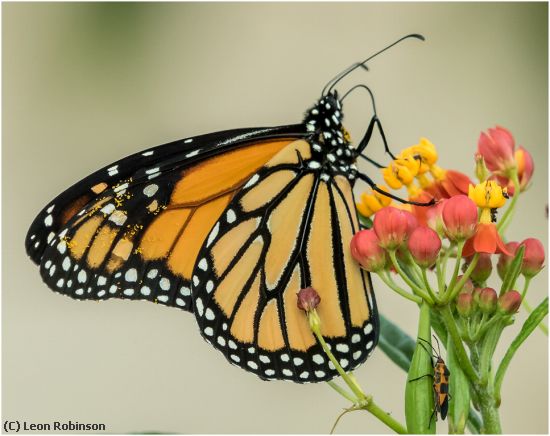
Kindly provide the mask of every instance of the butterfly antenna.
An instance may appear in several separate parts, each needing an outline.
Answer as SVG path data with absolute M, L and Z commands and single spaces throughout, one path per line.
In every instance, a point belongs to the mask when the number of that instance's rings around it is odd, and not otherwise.
M 417 34 L 410 34 L 401 38 L 372 55 L 363 61 L 358 63 L 353 64 L 349 67 L 339 73 L 326 84 L 322 91 L 322 95 L 325 95 L 330 92 L 339 81 L 356 69 L 360 67 L 366 68 L 365 63 L 397 44 L 406 39 L 413 38 L 418 39 L 424 41 L 425 39 L 423 35 Z
M 360 85 L 356 85 L 349 90 L 344 95 L 341 99 L 342 103 L 346 97 L 353 91 L 360 88 L 365 89 L 367 90 L 371 98 L 371 100 L 373 108 L 374 115 L 376 115 L 377 114 L 374 96 L 372 91 L 371 90 L 367 85 L 363 84 L 358 84 Z

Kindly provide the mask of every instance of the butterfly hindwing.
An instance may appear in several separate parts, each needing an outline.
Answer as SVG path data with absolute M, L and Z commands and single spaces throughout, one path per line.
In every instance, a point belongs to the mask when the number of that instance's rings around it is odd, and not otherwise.
M 59 196 L 51 205 L 74 204 L 72 197 L 87 198 L 72 209 L 69 217 L 66 212 L 46 209 L 39 215 L 29 230 L 28 240 L 41 241 L 36 250 L 28 252 L 40 262 L 42 278 L 54 290 L 78 299 L 102 299 L 113 298 L 144 299 L 192 311 L 191 276 L 197 253 L 214 224 L 240 186 L 275 154 L 293 139 L 288 138 L 290 128 L 273 129 L 273 138 L 266 137 L 265 129 L 235 131 L 195 138 L 193 149 L 186 147 L 192 141 L 186 140 L 165 145 L 140 154 L 146 158 L 157 154 L 157 160 L 136 162 L 135 154 L 127 159 L 134 171 L 125 170 L 124 178 L 116 177 L 110 180 L 100 178 L 101 170 L 88 177 Z M 44 212 L 53 218 L 39 222 Z M 120 169 L 125 165 L 123 160 L 115 166 Z
M 299 382 L 330 380 L 337 373 L 310 330 L 305 314 L 297 306 L 297 293 L 302 287 L 313 286 L 322 297 L 318 310 L 322 323 L 322 334 L 343 367 L 349 371 L 365 360 L 377 341 L 377 315 L 369 277 L 353 262 L 348 244 L 357 227 L 351 185 L 341 174 L 334 177 L 324 173 L 307 141 L 299 140 L 287 146 L 247 181 L 235 195 L 213 228 L 199 254 L 194 272 L 192 289 L 196 316 L 204 338 L 223 353 L 229 361 L 266 379 L 287 379 Z

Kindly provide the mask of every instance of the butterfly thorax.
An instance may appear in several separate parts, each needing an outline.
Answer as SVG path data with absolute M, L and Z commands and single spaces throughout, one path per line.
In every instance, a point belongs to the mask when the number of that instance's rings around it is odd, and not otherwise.
M 328 176 L 343 175 L 351 181 L 355 179 L 357 169 L 354 163 L 356 158 L 348 133 L 342 124 L 343 117 L 342 108 L 342 104 L 335 92 L 320 98 L 315 105 L 306 112 L 304 123 L 308 131 L 312 134 L 311 139 L 312 149 L 314 162 L 318 163 L 322 171 L 322 176 L 325 180 Z

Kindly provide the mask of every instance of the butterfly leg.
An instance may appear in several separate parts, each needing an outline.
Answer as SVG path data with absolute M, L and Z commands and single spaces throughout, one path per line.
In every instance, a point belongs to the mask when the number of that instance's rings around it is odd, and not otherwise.
M 370 122 L 366 132 L 363 138 L 360 142 L 358 147 L 357 152 L 360 153 L 366 148 L 371 139 L 373 132 L 375 125 L 379 132 L 383 142 L 385 152 L 389 154 L 394 161 L 397 157 L 392 153 L 388 146 L 386 137 L 380 121 L 378 117 L 375 113 Z
M 392 194 L 379 188 L 373 180 L 365 174 L 361 173 L 357 173 L 357 177 L 365 182 L 370 185 L 373 190 L 381 194 L 397 201 L 401 203 L 419 206 L 432 206 L 437 202 L 433 198 L 428 202 L 418 202 L 406 200 Z
M 386 168 L 385 167 L 385 166 L 375 161 L 364 154 L 360 154 L 359 156 L 376 167 L 380 169 Z

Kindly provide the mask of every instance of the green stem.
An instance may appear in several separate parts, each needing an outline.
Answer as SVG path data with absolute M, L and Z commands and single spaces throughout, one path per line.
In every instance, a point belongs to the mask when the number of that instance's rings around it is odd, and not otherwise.
M 440 311 L 448 332 L 451 336 L 456 353 L 457 359 L 462 369 L 472 383 L 478 383 L 479 378 L 468 357 L 463 344 L 455 321 L 448 304 L 440 309 Z
M 359 404 L 361 408 L 364 408 L 397 433 L 402 434 L 407 432 L 403 426 L 373 402 L 372 397 L 367 397 L 357 382 L 352 372 L 347 374 L 331 352 L 320 331 L 321 321 L 315 309 L 307 313 L 309 326 L 326 354 L 335 367 L 337 371 L 357 398 L 353 398 L 343 389 L 334 383 L 328 383 L 332 388 L 355 404 Z
M 389 273 L 380 270 L 377 274 L 385 284 L 397 293 L 405 298 L 418 304 L 421 304 L 422 300 L 421 298 L 406 291 L 401 288 L 394 283 L 389 277 L 384 275 Z
M 434 303 L 430 296 L 411 280 L 409 276 L 404 272 L 398 262 L 396 257 L 395 250 L 390 250 L 388 252 L 393 265 L 401 277 L 407 284 L 417 295 L 421 297 L 431 305 Z
M 357 399 L 344 389 L 335 382 L 332 380 L 328 380 L 327 383 L 332 388 L 342 396 L 348 400 L 352 403 L 356 403 Z
M 517 170 L 513 170 L 510 177 L 513 183 L 514 187 L 514 194 L 508 207 L 504 213 L 496 226 L 501 236 L 503 235 L 505 230 L 509 223 L 513 214 L 517 201 L 520 195 L 520 186 L 518 177 Z
M 509 347 L 499 366 L 494 379 L 495 381 L 495 390 L 494 397 L 496 404 L 500 404 L 500 390 L 505 373 L 513 357 L 525 340 L 548 314 L 548 297 L 546 297 L 529 316 L 523 325 L 520 331 Z
M 476 342 L 480 340 L 486 332 L 498 322 L 502 318 L 500 314 L 496 314 L 486 323 L 481 325 L 481 326 L 477 332 L 472 337 L 472 342 Z
M 426 269 L 427 268 L 422 268 L 422 276 L 423 282 L 428 292 L 431 297 L 435 302 L 439 303 L 440 301 L 439 297 L 436 295 L 431 287 L 427 276 Z
M 413 354 L 408 372 L 405 390 L 405 413 L 407 428 L 410 433 L 415 434 L 435 434 L 436 430 L 436 424 L 431 417 L 434 405 L 433 380 L 425 376 L 428 374 L 433 375 L 433 363 L 431 357 L 431 353 L 427 351 L 424 344 L 420 345 L 422 340 L 431 343 L 431 308 L 425 300 L 421 305 L 418 323 L 417 343 Z
M 407 429 L 400 423 L 396 420 L 387 412 L 381 409 L 371 398 L 363 408 L 373 415 L 390 428 L 399 434 L 408 434 Z
M 441 266 L 443 257 L 439 256 L 436 261 L 436 273 L 438 289 L 438 293 L 441 294 L 443 293 L 444 281 L 444 279 Z
M 489 376 L 493 355 L 505 325 L 505 317 L 500 317 L 499 322 L 496 322 L 491 329 L 487 331 L 482 344 L 480 354 L 480 369 L 479 367 L 480 375 L 480 384 L 483 388 L 488 386 L 489 382 Z
M 524 287 L 522 293 L 521 298 L 522 296 L 522 301 L 524 300 L 530 284 L 531 278 L 529 277 L 525 277 Z
M 548 328 L 544 323 L 542 320 L 538 325 L 539 329 L 541 329 L 543 333 L 547 336 L 548 336 Z M 529 303 L 525 300 L 522 300 L 522 304 L 528 313 L 531 314 L 533 310 Z
M 408 261 L 411 266 L 409 269 L 410 270 L 412 269 L 413 272 L 417 282 L 421 282 L 422 280 L 421 272 L 421 268 L 417 265 L 410 251 L 406 249 L 405 253 L 405 257 L 406 255 Z
M 483 433 L 490 434 L 502 434 L 499 413 L 492 395 L 492 388 L 488 389 L 482 389 L 484 388 L 478 390 L 480 411 L 483 419 Z
M 445 251 L 442 262 L 441 267 L 442 286 L 443 284 L 444 286 L 446 275 L 446 270 L 449 257 L 455 242 L 451 242 L 449 246 L 449 249 Z M 442 289 L 441 292 L 444 292 L 444 289 Z
M 455 266 L 452 277 L 447 288 L 452 290 L 456 282 L 460 268 L 460 264 L 462 259 L 462 253 L 465 242 L 466 241 L 462 240 L 457 242 L 457 256 L 455 262 Z
M 313 331 L 325 353 L 329 358 L 342 378 L 352 391 L 356 397 L 357 400 L 361 401 L 366 399 L 366 396 L 360 387 L 355 380 L 350 378 L 349 376 L 343 369 L 337 360 L 331 352 L 323 337 L 320 332 L 320 325 L 310 322 L 310 325 Z M 313 311 L 308 314 L 308 316 L 312 316 L 317 315 L 315 311 Z
M 476 266 L 479 258 L 479 254 L 475 253 L 468 267 L 462 276 L 462 277 L 456 284 L 453 289 L 448 289 L 448 291 L 442 301 L 446 303 L 454 300 L 466 282 L 469 278 Z

